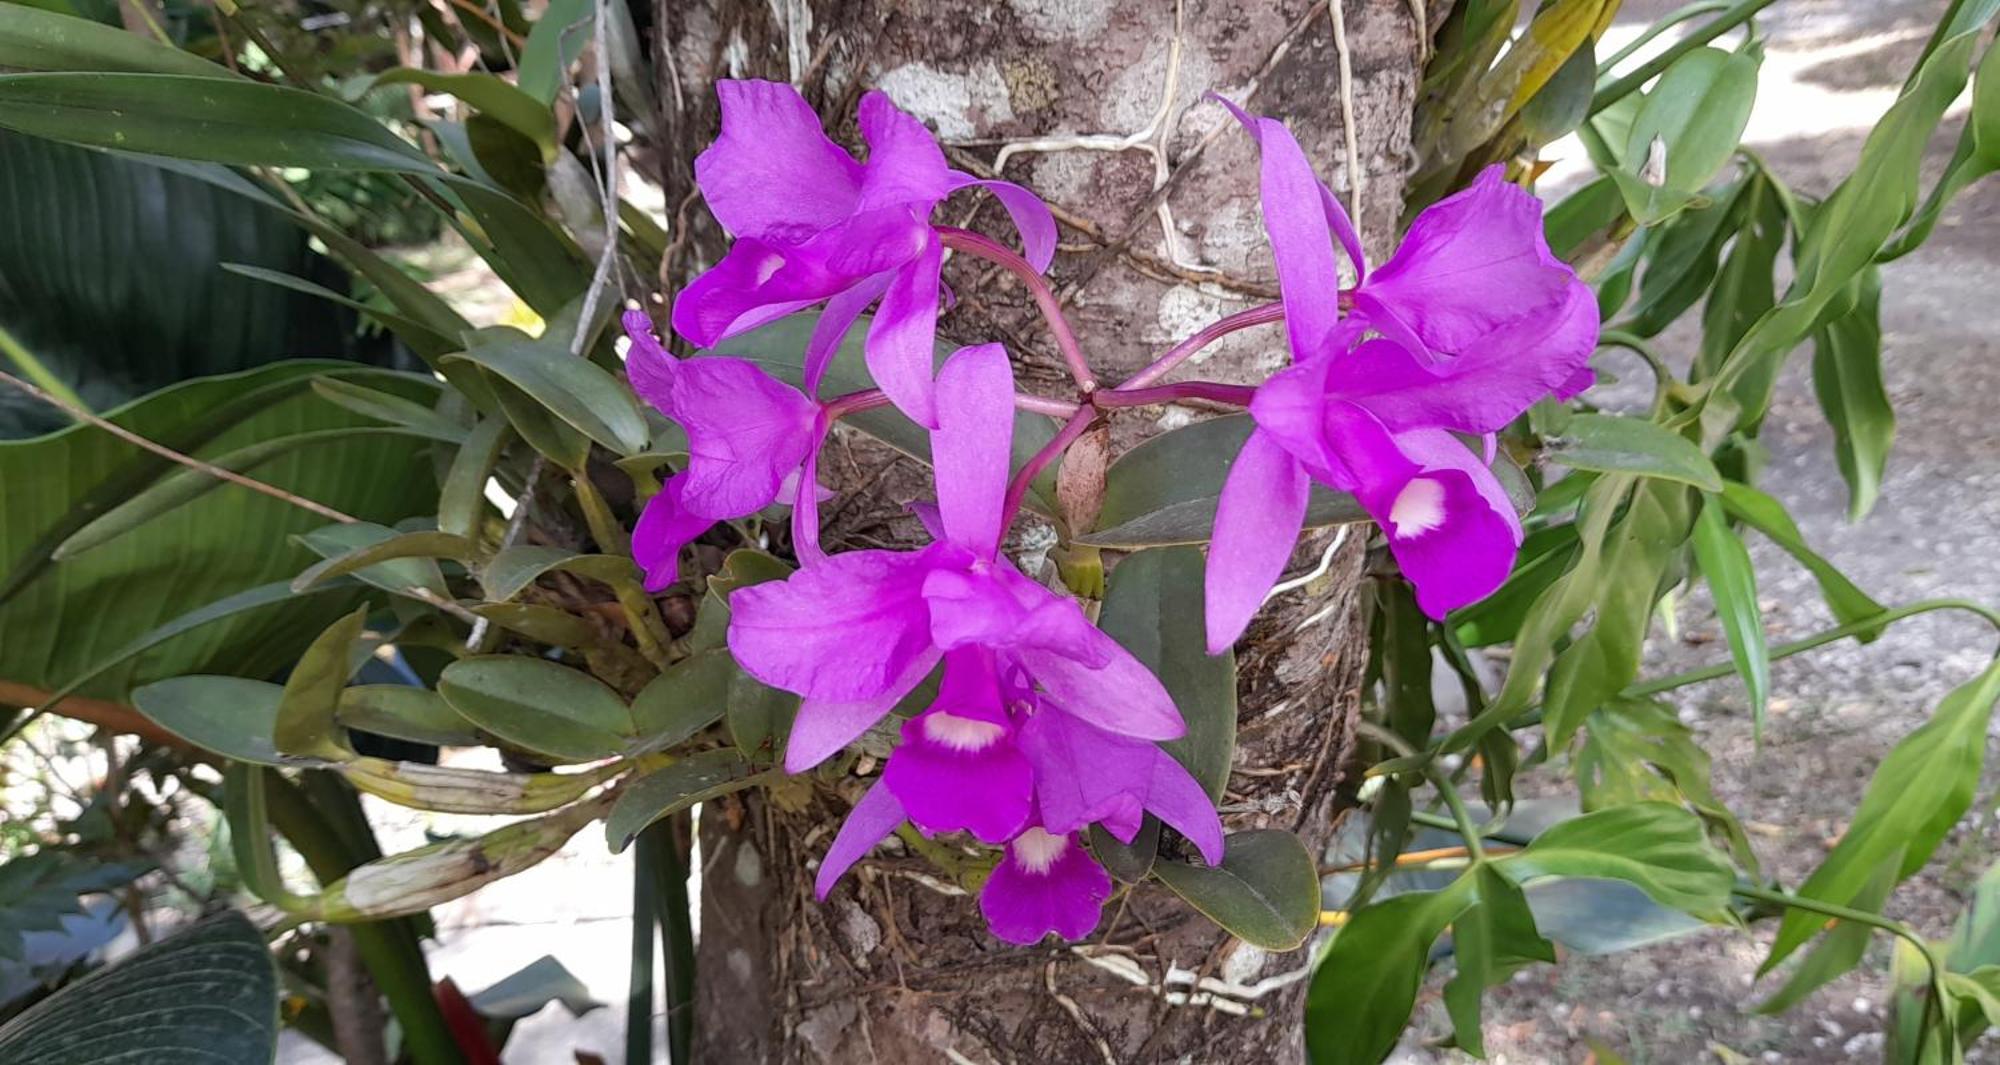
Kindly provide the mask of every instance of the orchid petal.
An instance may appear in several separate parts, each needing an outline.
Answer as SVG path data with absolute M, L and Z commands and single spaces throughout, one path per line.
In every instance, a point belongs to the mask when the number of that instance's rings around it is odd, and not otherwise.
M 1052 932 L 1072 941 L 1086 937 L 1101 919 L 1102 903 L 1112 894 L 1111 878 L 1084 849 L 1079 838 L 1048 833 L 1031 827 L 1009 846 L 1005 857 L 994 869 L 980 895 L 980 908 L 996 938 L 1022 946 L 1033 945 Z
M 891 275 L 886 272 L 865 279 L 849 289 L 830 298 L 816 322 L 803 359 L 803 393 L 809 397 L 817 398 L 824 375 L 855 320 L 884 293 Z
M 630 547 L 633 560 L 644 571 L 644 586 L 649 593 L 661 592 L 678 578 L 678 560 L 680 549 L 716 524 L 714 519 L 692 513 L 681 503 L 680 494 L 687 474 L 679 473 L 669 478 L 662 488 L 646 505 L 632 532 Z
M 870 550 L 839 554 L 806 566 L 786 579 L 738 588 L 731 594 L 728 645 L 740 666 L 764 683 L 814 699 L 838 703 L 875 699 L 896 688 L 916 662 L 935 655 L 921 585 L 933 563 L 931 553 Z
M 1231 468 L 1219 499 L 1205 574 L 1206 629 L 1209 654 L 1221 654 L 1241 636 L 1289 560 L 1303 524 L 1311 484 L 1305 468 L 1262 428 L 1252 432 Z
M 1017 184 L 1003 180 L 977 179 L 960 172 L 954 172 L 954 190 L 973 187 L 985 188 L 996 197 L 1007 212 L 1022 240 L 1024 258 L 1037 273 L 1045 273 L 1053 260 L 1058 240 L 1058 230 L 1051 212 L 1045 203 L 1031 191 Z
M 1286 326 L 1295 358 L 1317 350 L 1338 322 L 1340 279 L 1329 228 L 1339 206 L 1323 199 L 1321 186 L 1302 148 L 1285 125 L 1273 119 L 1251 116 L 1223 98 L 1216 96 L 1259 144 L 1261 155 L 1260 198 L 1285 308 Z
M 715 142 L 694 160 L 695 178 L 712 213 L 734 236 L 796 244 L 853 213 L 861 190 L 863 167 L 825 136 L 819 118 L 804 98 L 789 84 L 757 80 L 725 80 L 717 83 L 722 128 Z
M 863 210 L 887 206 L 911 205 L 920 209 L 916 213 L 925 216 L 953 188 L 952 173 L 935 139 L 921 121 L 896 107 L 887 94 L 877 90 L 864 94 L 858 108 L 858 124 L 870 150 L 864 167 L 858 207 Z
M 823 860 L 815 880 L 815 895 L 823 902 L 834 885 L 854 863 L 894 831 L 905 819 L 904 811 L 888 788 L 879 779 L 851 810 Z
M 1220 864 L 1224 853 L 1223 834 L 1219 816 L 1208 794 L 1185 767 L 1168 753 L 1156 749 L 1145 808 L 1188 839 L 1211 867 Z
M 671 415 L 678 360 L 668 353 L 654 333 L 651 319 L 643 310 L 632 309 L 623 313 L 622 324 L 630 342 L 626 358 L 627 377 L 636 394 L 660 412 Z
M 1028 649 L 1016 652 L 1016 659 L 1047 694 L 1051 703 L 1103 730 L 1145 740 L 1175 739 L 1185 734 L 1186 726 L 1170 695 L 1152 671 L 1103 632 L 1086 624 L 1074 634 L 1075 644 L 1063 650 Z M 1095 657 L 1105 664 L 1094 667 L 1086 663 Z
M 1007 355 L 999 343 L 960 348 L 942 367 L 936 383 L 938 429 L 932 435 L 932 460 L 946 538 L 985 560 L 995 557 L 1004 529 L 1003 506 L 1007 488 L 1014 422 L 1012 403 L 1013 376 Z
M 1414 587 L 1419 607 L 1432 618 L 1441 619 L 1452 610 L 1484 598 L 1498 588 L 1509 575 L 1523 535 L 1518 516 L 1499 481 L 1463 444 L 1442 429 L 1400 433 L 1394 442 L 1420 470 L 1384 501 L 1376 492 L 1363 498 L 1387 535 L 1391 552 Z
M 897 270 L 888 287 L 870 327 L 865 350 L 866 364 L 876 383 L 903 413 L 926 428 L 937 428 L 933 373 L 941 246 L 935 235 L 926 230 L 923 250 Z
M 715 518 L 730 518 L 750 514 L 777 500 L 780 485 L 804 460 L 813 443 L 817 406 L 802 394 L 745 359 L 718 357 L 688 360 L 677 367 L 672 415 L 686 429 L 690 453 L 680 500 L 693 511 Z
M 808 698 L 801 703 L 787 738 L 784 765 L 788 773 L 804 772 L 845 748 L 878 722 L 925 679 L 941 657 L 934 649 L 910 661 L 904 668 L 903 675 L 893 681 L 881 695 L 869 699 L 841 702 Z
M 1139 826 L 1151 784 L 1153 760 L 1159 749 L 1149 741 L 1131 739 L 1101 730 L 1058 708 L 1046 707 L 1022 725 L 1017 743 L 1034 770 L 1035 799 L 1044 829 L 1059 834 L 1076 831 L 1101 820 L 1114 835 L 1128 842 Z

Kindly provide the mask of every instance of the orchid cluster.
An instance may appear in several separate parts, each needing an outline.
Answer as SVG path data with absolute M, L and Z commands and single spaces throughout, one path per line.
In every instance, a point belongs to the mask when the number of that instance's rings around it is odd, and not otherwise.
M 745 81 L 721 83 L 722 133 L 696 162 L 699 188 L 736 243 L 673 302 L 672 326 L 690 344 L 726 352 L 729 339 L 783 316 L 821 307 L 803 362 L 802 390 L 726 353 L 681 361 L 663 349 L 643 312 L 628 312 L 628 374 L 637 393 L 686 430 L 689 458 L 644 510 L 632 547 L 655 592 L 677 579 L 680 549 L 715 523 L 790 502 L 799 570 L 789 578 L 733 592 L 727 646 L 750 677 L 803 698 L 783 756 L 786 771 L 802 772 L 838 753 L 938 676 L 935 698 L 900 725 L 900 742 L 836 836 L 817 876 L 820 897 L 868 850 L 906 823 L 924 835 L 961 832 L 1005 851 L 979 896 L 992 932 L 1014 944 L 1089 934 L 1113 885 L 1084 843 L 1090 825 L 1130 843 L 1148 814 L 1180 833 L 1210 865 L 1223 860 L 1222 825 L 1205 789 L 1158 744 L 1185 732 L 1169 692 L 1143 664 L 1092 624 L 1075 598 L 1028 577 L 1000 550 L 1030 482 L 1107 411 L 1198 396 L 1246 405 L 1255 424 L 1219 500 L 1206 579 L 1209 653 L 1227 653 L 1275 584 L 1297 541 L 1313 481 L 1353 495 L 1376 521 L 1424 610 L 1436 617 L 1491 593 L 1506 577 L 1522 536 L 1517 514 L 1489 468 L 1495 433 L 1540 398 L 1587 388 L 1598 321 L 1589 291 L 1545 246 L 1537 200 L 1491 171 L 1415 219 L 1398 253 L 1371 273 L 1352 225 L 1284 125 L 1228 106 L 1261 145 L 1261 195 L 1283 301 L 1214 323 L 1118 388 L 1098 388 L 1042 277 L 1054 254 L 1055 226 L 1047 208 L 1024 188 L 952 171 L 927 129 L 877 91 L 862 98 L 858 119 L 869 157 L 859 162 L 827 138 L 810 106 L 787 84 Z M 815 458 L 830 427 L 847 413 L 891 405 L 930 432 L 937 501 L 913 504 L 932 540 L 919 550 L 822 551 Z M 949 246 L 1011 270 L 1036 297 L 1079 385 L 1076 402 L 1017 394 L 1007 354 L 996 343 L 961 348 L 933 373 L 942 250 Z M 1155 383 L 1200 347 L 1227 332 L 1283 317 L 1294 363 L 1255 389 L 1209 382 Z M 946 196 L 975 185 L 996 194 L 1022 237 L 1024 253 L 929 220 Z M 878 388 L 822 399 L 818 388 L 838 343 L 871 305 L 864 358 Z M 1017 471 L 1009 469 L 1016 406 L 1066 417 L 1062 431 Z M 1351 265 L 1355 285 L 1342 289 L 1335 241 Z

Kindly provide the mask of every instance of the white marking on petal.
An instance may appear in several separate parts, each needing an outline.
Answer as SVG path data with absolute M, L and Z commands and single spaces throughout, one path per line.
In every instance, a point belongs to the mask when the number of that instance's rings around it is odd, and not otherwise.
M 1394 500 L 1389 517 L 1394 537 L 1409 539 L 1419 536 L 1443 524 L 1445 488 L 1440 482 L 1426 478 L 1417 478 L 1410 481 Z
M 956 751 L 973 752 L 985 749 L 999 740 L 1005 733 L 1004 727 L 995 723 L 954 715 L 938 710 L 924 717 L 923 732 L 929 740 Z
M 761 286 L 786 265 L 786 261 L 781 255 L 771 254 L 762 259 L 757 266 L 754 283 Z
M 1051 834 L 1039 827 L 1031 827 L 1022 832 L 1011 844 L 1014 858 L 1024 871 L 1036 875 L 1045 875 L 1070 845 L 1068 836 Z

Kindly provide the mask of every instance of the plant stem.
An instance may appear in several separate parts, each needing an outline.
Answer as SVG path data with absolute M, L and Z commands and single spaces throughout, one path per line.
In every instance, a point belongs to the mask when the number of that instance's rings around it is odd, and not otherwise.
M 74 413 L 69 408 L 88 409 L 82 398 L 11 334 L 4 327 L 0 327 L 0 352 L 16 365 L 27 377 L 49 394 L 61 400 L 66 413 Z
M 1425 762 L 1424 772 L 1445 802 L 1457 830 L 1462 837 L 1472 866 L 1477 866 L 1486 860 L 1481 838 L 1482 833 L 1479 827 L 1472 819 L 1460 795 L 1446 773 L 1442 772 L 1435 761 Z
M 1159 380 L 1182 362 L 1222 337 L 1249 327 L 1283 320 L 1283 304 L 1275 302 L 1235 313 L 1211 323 L 1185 340 L 1171 348 L 1113 390 L 1119 392 L 1141 389 Z
M 1662 33 L 1681 23 L 1702 15 L 1724 11 L 1729 6 L 1727 0 L 1702 0 L 1676 10 L 1654 22 L 1640 35 L 1598 65 L 1600 71 L 1606 74 L 1614 67 L 1628 58 Z
M 1080 405 L 1074 402 L 1052 399 L 1018 392 L 1013 400 L 1017 409 L 1064 419 L 1072 417 L 1079 411 Z
M 1071 417 L 1051 440 L 1027 460 L 1010 483 L 1003 505 L 1003 528 L 1012 521 L 1018 511 L 1033 480 L 1091 427 L 1098 413 L 1094 408 L 1084 407 Z
M 1637 89 L 1665 70 L 1683 55 L 1698 48 L 1747 20 L 1775 0 L 1741 0 L 1712 21 L 1693 31 L 1629 74 L 1614 81 L 1597 92 L 1591 101 L 1589 115 L 1595 115 Z
M 1973 601 L 1961 599 L 1934 599 L 1921 601 L 1896 608 L 1807 637 L 1771 648 L 1768 656 L 1774 661 L 1891 624 L 1897 621 L 1922 613 L 1951 609 L 1970 611 L 2000 629 L 2000 613 Z M 1691 684 L 1728 676 L 1736 671 L 1732 661 L 1712 666 L 1678 673 L 1629 686 L 1619 694 L 1629 697 L 1643 697 Z
M 1028 289 L 1045 319 L 1052 337 L 1080 391 L 1087 395 L 1099 387 L 1083 355 L 1079 344 L 1057 298 L 1043 277 L 1019 254 L 981 234 L 954 227 L 936 227 L 936 231 L 944 246 L 995 263 L 1016 276 Z
M 635 842 L 634 856 L 628 992 L 626 1009 L 625 1054 L 626 1065 L 653 1065 L 652 1016 L 657 999 L 654 986 L 654 945 L 657 922 L 654 884 L 651 867 L 651 852 L 659 845 L 652 830 L 657 824 L 642 832 Z
M 1092 404 L 1101 409 L 1117 409 L 1173 402 L 1186 399 L 1204 399 L 1227 404 L 1247 407 L 1255 395 L 1256 388 L 1205 381 L 1188 381 L 1145 388 L 1124 388 L 1098 391 L 1091 396 Z

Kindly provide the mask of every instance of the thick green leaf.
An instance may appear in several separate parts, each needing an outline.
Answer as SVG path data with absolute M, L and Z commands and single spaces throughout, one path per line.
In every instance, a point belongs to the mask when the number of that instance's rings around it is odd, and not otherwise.
M 352 382 L 329 377 L 312 381 L 313 391 L 336 405 L 366 417 L 416 430 L 419 435 L 450 442 L 463 442 L 468 431 L 467 427 L 439 413 L 431 406 Z
M 113 26 L 86 19 L 37 9 L 33 4 L 0 4 L 0 68 L 48 72 L 60 71 L 154 73 L 230 79 L 239 76 L 190 52 Z
M 385 72 L 372 79 L 356 97 L 381 86 L 416 84 L 431 92 L 451 94 L 471 107 L 527 137 L 541 150 L 543 163 L 554 160 L 556 149 L 556 129 L 553 113 L 549 105 L 497 76 L 482 73 L 450 74 L 417 68 L 399 67 Z
M 459 348 L 457 342 L 416 320 L 355 298 L 341 294 L 314 282 L 279 271 L 233 262 L 221 263 L 222 271 L 309 296 L 341 306 L 373 319 L 393 333 L 421 357 L 430 360 Z
M 354 576 L 361 581 L 394 593 L 406 595 L 419 591 L 441 598 L 449 598 L 449 591 L 441 570 L 433 558 L 426 556 L 403 556 L 391 551 L 392 558 L 377 560 L 354 571 Z M 326 526 L 298 536 L 299 540 L 326 562 L 332 562 L 397 541 L 402 536 L 392 529 L 370 523 L 351 523 Z
M 643 828 L 659 819 L 687 809 L 697 803 L 750 786 L 774 771 L 761 769 L 733 749 L 716 749 L 695 754 L 645 775 L 623 789 L 606 820 L 606 838 L 613 851 L 623 851 Z
M 1229 932 L 1247 942 L 1267 950 L 1288 951 L 1300 946 L 1316 927 L 1321 902 L 1315 862 L 1294 833 L 1279 829 L 1260 829 L 1228 835 L 1222 865 L 1210 867 L 1167 862 L 1157 864 L 1153 872 L 1170 889 Z
M 369 543 L 318 563 L 304 571 L 293 582 L 294 589 L 301 592 L 332 579 L 396 560 L 448 558 L 463 562 L 470 562 L 478 553 L 477 545 L 459 536 L 434 530 L 420 530 L 394 535 L 387 539 Z
M 609 555 L 584 555 L 554 547 L 527 545 L 507 548 L 489 561 L 480 578 L 489 600 L 503 601 L 512 599 L 545 573 L 556 570 L 573 573 L 609 584 L 636 580 L 638 571 L 629 558 Z
M 1378 1065 L 1392 1051 L 1409 1018 L 1424 977 L 1434 941 L 1477 900 L 1468 879 L 1461 879 L 1443 891 L 1404 893 L 1353 912 L 1316 969 L 1307 992 L 1305 1034 L 1309 1060 L 1315 1065 Z
M 1452 943 L 1458 971 L 1445 987 L 1444 996 L 1458 1046 L 1477 1057 L 1485 1056 L 1480 1021 L 1480 1000 L 1485 991 L 1506 981 L 1515 970 L 1536 962 L 1555 963 L 1554 947 L 1537 931 L 1535 918 L 1521 889 L 1491 864 L 1481 866 L 1469 875 L 1473 879 L 1478 902 L 1458 916 L 1452 924 Z
M 1668 327 L 1708 291 L 1717 274 L 1719 256 L 1751 203 L 1744 194 L 1755 180 L 1715 192 L 1710 203 L 1686 210 L 1662 225 L 1648 245 L 1637 301 L 1624 328 L 1640 336 L 1653 337 Z
M 1518 883 L 1549 876 L 1623 880 L 1640 888 L 1658 903 L 1705 919 L 1723 913 L 1735 878 L 1727 858 L 1708 842 L 1702 822 L 1679 806 L 1649 802 L 1607 808 L 1559 823 L 1536 837 L 1526 849 L 1495 859 Z
M 1586 247 L 1589 239 L 1612 224 L 1625 214 L 1623 199 L 1610 177 L 1598 177 L 1547 209 L 1544 215 L 1545 237 L 1552 251 L 1566 261 L 1570 261 L 1575 254 Z
M 727 695 L 726 725 L 733 743 L 744 756 L 763 762 L 772 762 L 788 737 L 801 701 L 798 695 L 764 685 L 737 667 L 730 678 Z
M 536 641 L 567 649 L 578 649 L 600 640 L 599 632 L 581 618 L 557 608 L 535 604 L 503 603 L 488 603 L 471 607 L 475 613 L 508 630 Z
M 368 610 L 364 605 L 327 628 L 306 650 L 284 684 L 271 736 L 281 754 L 340 761 L 350 754 L 335 718 L 342 691 L 352 670 L 351 650 L 365 628 Z
M 1806 545 L 1801 531 L 1780 502 L 1755 488 L 1732 481 L 1726 483 L 1721 498 L 1730 515 L 1759 531 L 1796 559 L 1812 573 L 1832 614 L 1844 626 L 1884 613 L 1885 608 L 1851 582 L 1844 574 Z M 1863 642 L 1869 642 L 1881 633 L 1879 629 L 1857 636 Z
M 1849 520 L 1858 521 L 1871 510 L 1878 495 L 1895 429 L 1895 416 L 1881 375 L 1882 337 L 1879 321 L 1880 283 L 1878 271 L 1868 268 L 1856 281 L 1856 299 L 1851 310 L 1814 329 L 1813 387 L 1833 433 L 1837 465 L 1850 490 Z
M 1610 171 L 1635 219 L 1647 226 L 1683 208 L 1735 152 L 1755 101 L 1760 55 L 1754 48 L 1732 53 L 1706 46 L 1686 53 L 1672 64 L 1644 97 L 1627 135 L 1621 166 Z
M 1157 861 L 1160 842 L 1161 825 L 1157 818 L 1149 814 L 1144 817 L 1140 829 L 1129 844 L 1120 842 L 1099 824 L 1093 824 L 1089 831 L 1089 845 L 1094 856 L 1116 879 L 1129 884 L 1137 884 L 1149 876 Z
M 491 416 L 481 419 L 454 457 L 440 489 L 438 507 L 438 524 L 441 531 L 468 538 L 476 537 L 485 511 L 484 490 L 493 470 L 511 438 L 512 428 L 504 417 Z
M 1987 731 L 1996 698 L 2000 698 L 2000 662 L 1993 663 L 1978 677 L 1948 694 L 1927 722 L 1905 737 L 1883 758 L 1848 826 L 1831 853 L 1796 891 L 1804 897 L 1838 905 L 1853 906 L 1882 862 L 1899 851 L 1902 855 L 1896 878 L 1899 882 L 1924 866 L 1952 827 L 1971 805 L 1983 765 Z M 1795 909 L 1787 911 L 1762 971 L 1767 972 L 1814 935 L 1825 922 L 1817 914 Z
M 1770 662 L 1757 588 L 1756 576 L 1746 547 L 1729 525 L 1718 497 L 1709 497 L 1703 504 L 1696 520 L 1692 540 L 1695 556 L 1709 587 L 1737 669 L 1744 683 L 1753 716 L 1753 735 L 1761 743 L 1769 685 Z
M 1572 468 L 1608 472 L 1620 472 L 1686 483 L 1710 492 L 1721 491 L 1721 479 L 1708 457 L 1691 441 L 1655 423 L 1640 418 L 1594 414 L 1576 414 L 1563 425 L 1560 436 L 1546 440 L 1544 453 L 1550 460 Z
M 1756 1013 L 1772 1014 L 1785 1012 L 1804 1001 L 1811 993 L 1855 968 L 1862 960 L 1872 936 L 1877 930 L 1871 926 L 1849 921 L 1835 921 L 1791 974 L 1782 987 L 1756 1006 Z M 1854 901 L 1854 908 L 1869 912 L 1880 912 L 1897 881 L 1903 855 L 1896 853 L 1886 857 L 1864 884 Z
M 399 684 L 352 685 L 340 690 L 336 712 L 337 723 L 345 727 L 414 742 L 446 746 L 466 746 L 480 744 L 485 740 L 475 727 L 437 693 L 423 688 Z
M 179 75 L 94 73 L 0 74 L 0 126 L 73 144 L 239 165 L 291 166 L 319 170 L 364 170 L 436 175 L 436 164 L 369 115 L 329 97 L 288 87 L 242 80 Z
M 568 69 L 589 41 L 591 28 L 588 22 L 593 10 L 590 0 L 552 0 L 535 24 L 522 50 L 517 81 L 523 91 L 545 106 L 553 103 L 559 87 L 564 83 Z
M 1232 650 L 1212 657 L 1205 653 L 1202 552 L 1192 547 L 1176 547 L 1136 553 L 1121 561 L 1112 573 L 1099 618 L 1099 626 L 1160 678 L 1189 728 L 1185 737 L 1161 744 L 1201 782 L 1212 800 L 1220 800 L 1227 786 L 1234 751 L 1237 722 L 1236 669 Z
M 0 1059 L 15 1065 L 98 1065 L 113 1061 L 144 1061 L 151 1065 L 213 1065 L 217 1062 L 269 1062 L 275 1057 L 278 1037 L 278 979 L 270 952 L 256 927 L 234 910 L 210 917 L 115 964 L 89 974 L 0 1027 Z
M 275 766 L 319 764 L 313 760 L 294 758 L 281 753 L 273 738 L 282 688 L 276 684 L 244 678 L 206 675 L 186 675 L 155 682 L 132 691 L 133 705 L 146 717 L 197 747 L 243 762 Z
M 558 418 L 606 448 L 621 455 L 635 454 L 644 449 L 651 435 L 631 393 L 611 375 L 586 359 L 571 356 L 565 347 L 548 333 L 537 339 L 510 327 L 494 327 L 470 333 L 466 353 L 446 358 L 446 364 L 461 358 L 500 376 Z
M 1596 65 L 1594 41 L 1586 39 L 1555 72 L 1546 85 L 1522 106 L 1519 116 L 1522 128 L 1530 146 L 1544 145 L 1559 139 L 1576 129 L 1587 115 L 1594 91 Z
M 23 961 L 23 933 L 61 931 L 64 916 L 84 914 L 79 896 L 102 893 L 122 887 L 147 871 L 145 866 L 127 863 L 105 863 L 56 848 L 16 855 L 0 864 L 0 961 Z
M 514 655 L 483 655 L 460 659 L 447 666 L 438 680 L 438 691 L 454 709 L 482 729 L 521 748 L 567 760 L 586 761 L 620 754 L 630 743 L 633 733 L 632 717 L 619 694 L 594 676 L 544 660 Z
M 1785 193 L 1761 172 L 1748 180 L 1739 198 L 1743 214 L 1728 250 L 1714 274 L 1703 311 L 1701 349 L 1696 361 L 1700 377 L 1712 376 L 1729 352 L 1760 316 L 1776 303 L 1774 269 L 1788 232 L 1789 217 L 1784 204 Z
M 1586 721 L 1585 741 L 1575 754 L 1575 771 L 1585 812 L 1638 802 L 1658 801 L 1688 805 L 1729 842 L 1729 850 L 1738 863 L 1754 873 L 1758 865 L 1740 822 L 1712 791 L 1710 756 L 1670 707 L 1654 702 L 1630 699 L 1615 699 L 1594 711 Z
M 40 439 L 0 443 L 0 483 L 8 487 L 0 515 L 0 678 L 52 689 L 97 667 L 179 616 L 299 572 L 314 556 L 288 538 L 325 523 L 323 518 L 266 496 L 242 490 L 213 492 L 153 519 L 142 536 L 128 536 L 56 565 L 51 550 L 78 529 L 177 466 L 109 434 L 81 425 Z M 106 415 L 119 425 L 183 452 L 207 458 L 266 439 L 353 425 L 360 420 L 309 392 L 308 381 L 341 365 L 315 360 L 178 385 Z M 223 613 L 101 673 L 80 694 L 123 700 L 136 683 L 192 672 L 269 676 L 288 665 L 319 631 L 354 605 L 350 592 L 271 601 L 258 609 Z M 408 437 L 363 437 L 285 456 L 260 468 L 259 478 L 366 519 L 394 522 L 428 505 L 429 477 L 420 472 L 418 452 Z M 389 388 L 395 377 L 361 370 L 359 378 Z
M 675 746 L 722 718 L 727 708 L 731 684 L 740 671 L 726 650 L 719 649 L 695 654 L 668 667 L 633 698 L 630 711 L 642 751 L 661 750 Z

